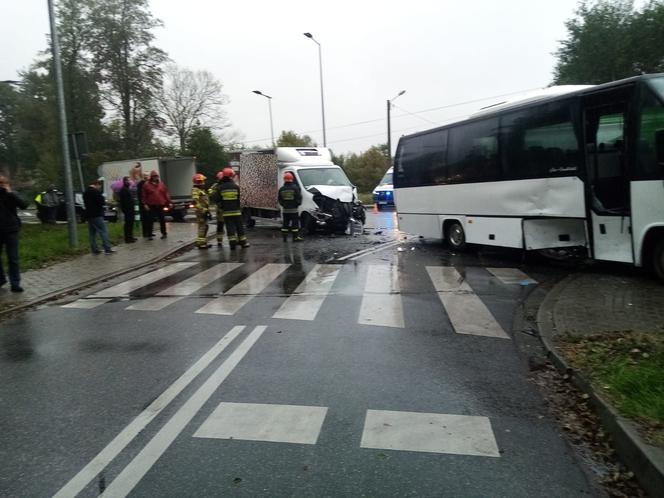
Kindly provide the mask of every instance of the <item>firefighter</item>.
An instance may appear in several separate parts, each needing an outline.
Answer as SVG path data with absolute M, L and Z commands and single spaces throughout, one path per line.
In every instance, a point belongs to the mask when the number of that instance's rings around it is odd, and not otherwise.
M 196 245 L 199 249 L 207 249 L 212 246 L 207 243 L 208 221 L 211 217 L 209 209 L 209 200 L 207 191 L 205 187 L 205 183 L 206 177 L 199 173 L 192 176 L 193 181 L 192 196 L 196 217 L 198 229 Z
M 217 233 L 216 231 L 217 247 L 222 247 L 224 224 L 220 190 L 222 184 L 223 172 L 219 171 L 216 175 L 217 182 L 214 183 L 210 188 L 208 192 L 210 201 L 216 206 Z
M 283 177 L 284 183 L 278 192 L 278 201 L 282 208 L 282 227 L 281 229 L 283 241 L 287 242 L 289 231 L 292 235 L 293 241 L 300 241 L 304 240 L 299 233 L 299 221 L 298 208 L 302 201 L 302 198 L 299 186 L 294 183 L 294 177 L 292 173 L 287 171 Z
M 223 169 L 222 174 L 221 184 L 219 188 L 221 199 L 221 208 L 223 212 L 223 218 L 231 250 L 234 250 L 238 244 L 245 248 L 251 245 L 247 242 L 242 221 L 240 202 L 240 190 L 237 184 L 233 181 L 234 173 L 232 168 L 228 167 Z

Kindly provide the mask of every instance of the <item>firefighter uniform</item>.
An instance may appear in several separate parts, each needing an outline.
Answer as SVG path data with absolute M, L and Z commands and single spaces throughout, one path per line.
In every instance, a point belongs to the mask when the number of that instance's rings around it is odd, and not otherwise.
M 198 184 L 193 186 L 192 191 L 192 196 L 198 229 L 196 244 L 198 248 L 206 249 L 210 246 L 207 244 L 208 220 L 210 217 L 208 192 L 207 194 L 204 184 Z
M 222 208 L 220 192 L 221 183 L 222 182 L 218 181 L 211 186 L 208 192 L 210 201 L 216 206 L 216 216 L 217 230 L 216 235 L 217 245 L 220 246 L 222 245 L 224 226 L 223 210 Z
M 226 176 L 222 179 L 219 189 L 221 198 L 221 208 L 223 212 L 223 218 L 231 250 L 235 249 L 238 244 L 244 247 L 249 247 L 246 236 L 242 220 L 240 204 L 240 190 L 238 185 L 232 181 L 232 177 Z
M 282 226 L 281 231 L 284 242 L 287 241 L 289 232 L 291 233 L 294 241 L 299 241 L 303 240 L 299 233 L 299 221 L 298 208 L 302 201 L 301 191 L 299 187 L 291 181 L 287 180 L 279 190 L 278 195 L 278 201 L 282 208 Z

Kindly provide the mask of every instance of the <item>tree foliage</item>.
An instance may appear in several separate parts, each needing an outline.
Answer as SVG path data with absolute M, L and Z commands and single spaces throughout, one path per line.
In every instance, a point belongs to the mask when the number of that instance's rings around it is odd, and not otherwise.
M 216 173 L 228 165 L 229 159 L 225 151 L 223 146 L 215 136 L 210 128 L 202 127 L 197 127 L 190 132 L 186 147 L 187 153 L 196 157 L 196 163 L 198 172 L 202 173 L 210 179 L 214 178 Z
M 178 138 L 181 152 L 184 152 L 189 136 L 196 127 L 208 126 L 220 129 L 224 127 L 225 117 L 223 105 L 227 103 L 227 99 L 222 92 L 222 84 L 208 71 L 193 71 L 170 64 L 165 73 L 165 83 L 157 98 L 160 109 L 164 116 L 167 129 L 172 129 Z
M 568 34 L 567 39 L 560 42 L 560 47 L 556 52 L 557 62 L 554 75 L 554 84 L 597 84 L 640 74 L 664 71 L 664 2 L 660 0 L 652 0 L 640 10 L 635 9 L 632 0 L 583 0 L 579 5 L 574 17 L 568 20 L 565 24 Z
M 155 98 L 162 85 L 163 64 L 167 61 L 166 53 L 153 45 L 153 29 L 162 26 L 161 22 L 153 17 L 148 8 L 148 0 L 93 0 L 93 8 L 90 14 L 90 21 L 93 27 L 91 46 L 94 69 L 104 99 L 121 119 L 124 152 L 130 156 L 135 156 L 144 147 L 150 144 L 153 129 L 158 125 L 158 114 Z
M 387 144 L 382 144 L 370 147 L 367 151 L 360 154 L 354 153 L 344 156 L 343 167 L 352 183 L 357 186 L 359 192 L 365 193 L 372 191 L 390 166 L 390 160 L 387 154 Z
M 202 167 L 214 170 L 226 160 L 220 140 L 210 129 L 218 131 L 227 126 L 222 107 L 226 102 L 221 83 L 208 72 L 196 72 L 175 68 L 164 72 L 164 66 L 169 60 L 165 52 L 155 46 L 153 31 L 163 24 L 150 13 L 148 0 L 57 0 L 57 26 L 60 42 L 67 126 L 70 133 L 85 132 L 89 152 L 81 158 L 85 183 L 96 175 L 98 165 L 105 161 L 142 157 L 191 153 L 197 156 Z M 16 86 L 0 83 L 0 171 L 10 175 L 21 189 L 37 190 L 52 182 L 63 188 L 62 159 L 51 50 L 45 50 L 37 54 L 29 69 L 20 74 L 21 82 Z M 227 129 L 222 141 L 235 144 L 240 138 Z M 75 185 L 78 189 L 78 176 L 74 170 Z M 172 136 L 178 137 L 177 147 L 173 143 Z
M 290 131 L 282 131 L 275 144 L 280 147 L 316 147 L 316 144 L 310 136 L 306 135 L 298 135 L 296 132 L 288 130 Z

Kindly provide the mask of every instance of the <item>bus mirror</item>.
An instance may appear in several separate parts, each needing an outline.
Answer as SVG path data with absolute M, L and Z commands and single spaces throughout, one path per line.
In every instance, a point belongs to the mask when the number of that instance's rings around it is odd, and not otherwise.
M 660 130 L 657 130 L 655 134 L 656 159 L 661 171 L 664 173 L 664 129 Z

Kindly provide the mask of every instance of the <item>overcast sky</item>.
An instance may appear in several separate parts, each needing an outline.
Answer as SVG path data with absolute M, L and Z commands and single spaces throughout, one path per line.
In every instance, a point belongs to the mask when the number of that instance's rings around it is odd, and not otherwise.
M 310 31 L 322 46 L 327 144 L 337 153 L 360 152 L 375 144 L 386 142 L 386 101 L 405 89 L 392 111 L 393 149 L 401 135 L 427 129 L 501 100 L 497 97 L 470 105 L 420 112 L 464 102 L 547 86 L 552 81 L 553 53 L 566 34 L 564 22 L 574 14 L 578 0 L 408 0 L 339 0 L 335 1 L 265 0 L 223 2 L 215 0 L 151 0 L 152 13 L 164 22 L 164 27 L 156 30 L 156 43 L 180 66 L 211 71 L 223 84 L 230 101 L 226 109 L 233 128 L 241 133 L 248 145 L 270 144 L 270 131 L 267 99 L 250 92 L 256 89 L 272 96 L 275 137 L 284 129 L 309 134 L 322 146 L 322 130 L 318 50 L 316 44 L 302 34 Z M 47 0 L 0 0 L 0 79 L 16 79 L 18 70 L 27 68 L 39 50 L 45 49 L 48 30 Z

